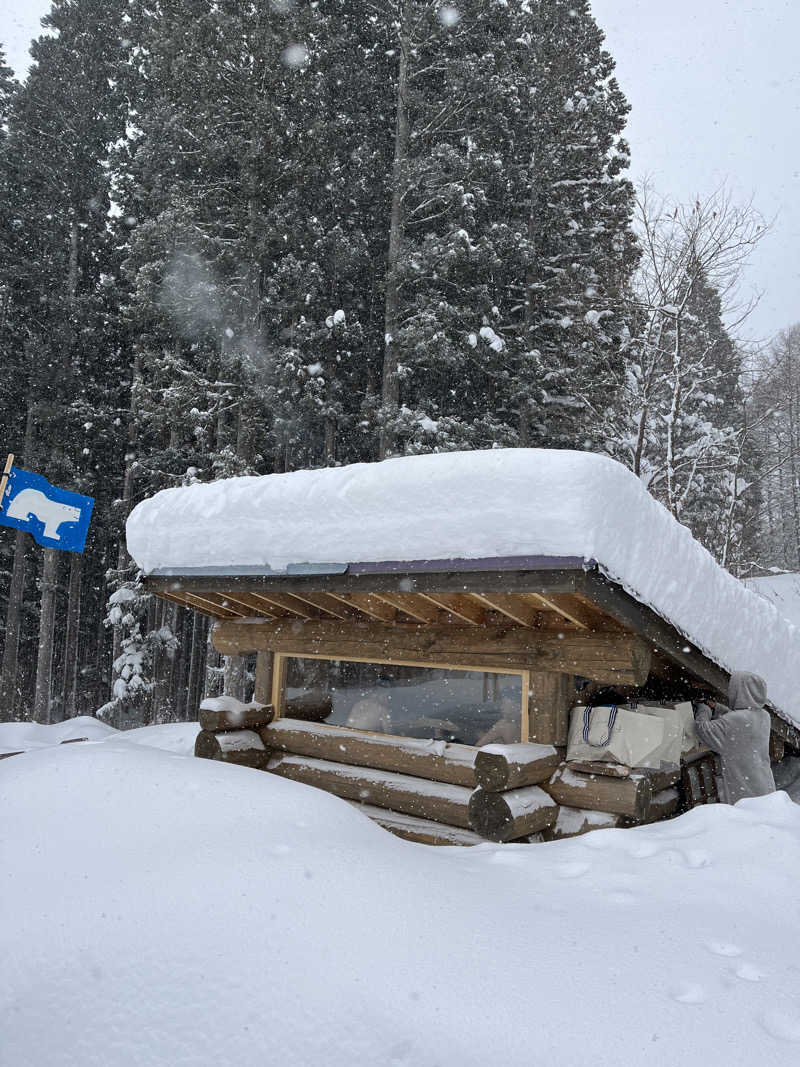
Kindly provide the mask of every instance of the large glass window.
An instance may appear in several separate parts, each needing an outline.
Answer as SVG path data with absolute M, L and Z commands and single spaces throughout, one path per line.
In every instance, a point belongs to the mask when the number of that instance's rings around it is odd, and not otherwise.
M 523 721 L 522 708 L 523 674 L 502 674 L 477 670 L 461 670 L 295 657 L 286 657 L 286 681 L 280 714 L 284 717 L 348 727 L 376 733 L 459 742 L 471 745 L 518 742 L 522 739 Z

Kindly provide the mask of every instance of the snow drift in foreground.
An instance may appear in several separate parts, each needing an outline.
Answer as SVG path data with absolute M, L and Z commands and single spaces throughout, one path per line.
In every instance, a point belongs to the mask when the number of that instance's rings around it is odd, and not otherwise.
M 162 491 L 136 507 L 127 521 L 127 548 L 144 571 L 236 566 L 281 571 L 291 564 L 376 562 L 533 556 L 573 556 L 592 561 L 640 601 L 652 607 L 721 666 L 764 676 L 772 702 L 790 719 L 800 726 L 800 634 L 774 607 L 719 566 L 707 550 L 652 497 L 631 471 L 605 456 L 564 450 L 505 449 L 406 457 L 382 462 L 258 477 L 237 478 Z
M 396 840 L 338 798 L 274 776 L 112 740 L 38 750 L 0 762 L 0 839 L 3 851 L 0 885 L 4 971 L 0 991 L 3 1062 L 28 1067 L 173 1067 L 176 1063 L 220 1067 L 398 1065 L 409 1067 L 557 1064 L 561 1067 L 628 1063 L 790 1067 L 800 1054 L 797 951 L 800 923 L 796 901 L 800 870 L 800 810 L 784 794 L 695 810 L 682 818 L 639 830 L 610 830 L 555 844 L 436 849 Z
M 56 724 L 45 725 L 32 722 L 16 722 L 0 723 L 0 754 L 26 751 L 58 745 L 64 742 L 82 739 L 95 742 L 116 739 L 122 742 L 149 746 L 184 755 L 193 755 L 195 741 L 200 727 L 198 722 L 190 722 L 156 725 L 121 731 L 92 716 L 78 716 Z

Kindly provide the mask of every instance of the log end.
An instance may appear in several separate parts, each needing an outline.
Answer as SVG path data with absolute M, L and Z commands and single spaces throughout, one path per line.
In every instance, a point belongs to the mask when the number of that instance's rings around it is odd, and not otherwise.
M 483 838 L 498 843 L 505 841 L 512 830 L 514 821 L 508 806 L 501 793 L 478 789 L 472 795 L 469 802 L 469 820 L 471 828 Z
M 508 763 L 504 756 L 496 753 L 481 751 L 479 750 L 475 758 L 474 772 L 477 784 L 484 789 L 491 792 L 502 792 L 507 788 L 509 777 Z
M 220 747 L 213 732 L 203 729 L 198 734 L 195 743 L 194 753 L 196 757 L 208 759 L 215 759 L 220 757 L 221 753 Z
M 234 731 L 244 729 L 260 729 L 270 724 L 274 718 L 274 708 L 270 705 L 262 705 L 254 703 L 249 705 L 241 705 L 237 708 L 221 708 L 217 706 L 207 707 L 201 706 L 199 710 L 199 719 L 201 730 L 213 733 L 220 732 Z M 219 701 L 208 701 L 213 705 L 217 705 Z

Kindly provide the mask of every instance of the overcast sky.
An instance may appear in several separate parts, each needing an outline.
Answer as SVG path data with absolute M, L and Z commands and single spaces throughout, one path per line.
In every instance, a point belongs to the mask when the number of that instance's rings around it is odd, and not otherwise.
M 632 178 L 649 175 L 658 191 L 686 201 L 711 193 L 726 181 L 738 200 L 750 200 L 767 217 L 777 216 L 774 229 L 754 256 L 747 280 L 752 288 L 765 293 L 747 328 L 753 338 L 764 338 L 800 319 L 800 65 L 796 59 L 800 33 L 800 3 L 796 0 L 591 0 L 594 14 L 607 36 L 607 46 L 617 62 L 619 81 L 632 106 L 627 135 L 632 147 Z M 13 69 L 25 73 L 29 40 L 39 32 L 38 18 L 50 7 L 46 0 L 4 0 L 0 23 L 0 37 Z

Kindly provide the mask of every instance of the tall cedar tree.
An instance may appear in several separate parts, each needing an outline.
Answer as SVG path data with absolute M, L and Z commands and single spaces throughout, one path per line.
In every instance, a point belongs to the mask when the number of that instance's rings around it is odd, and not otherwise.
M 10 363 L 15 370 L 20 397 L 16 431 L 19 452 L 27 435 L 24 462 L 55 482 L 98 497 L 92 534 L 85 557 L 36 550 L 41 562 L 39 636 L 36 663 L 35 714 L 41 719 L 75 713 L 78 670 L 86 693 L 104 666 L 96 618 L 102 599 L 107 534 L 105 530 L 117 429 L 122 375 L 114 243 L 109 224 L 108 154 L 110 145 L 124 133 L 127 67 L 123 36 L 126 4 L 82 0 L 55 3 L 42 23 L 49 32 L 32 45 L 33 66 L 25 84 L 13 100 L 3 154 L 10 236 L 6 267 L 13 346 Z M 85 597 L 91 613 L 80 611 Z M 26 648 L 37 637 L 29 631 Z M 29 434 L 23 433 L 27 413 Z
M 390 244 L 386 277 L 387 327 L 384 378 L 384 452 L 507 444 L 603 447 L 598 416 L 609 408 L 623 372 L 624 292 L 637 255 L 631 229 L 632 187 L 621 175 L 629 160 L 622 134 L 628 107 L 613 76 L 613 62 L 586 4 L 550 0 L 513 4 L 460 4 L 458 21 L 444 16 L 441 4 L 406 1 L 396 5 L 393 28 L 399 55 L 395 85 L 396 130 Z

